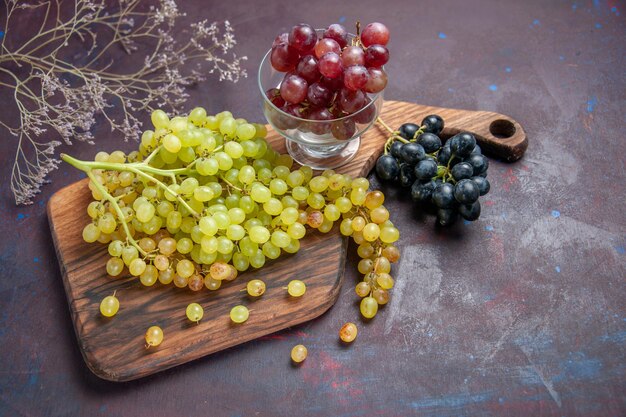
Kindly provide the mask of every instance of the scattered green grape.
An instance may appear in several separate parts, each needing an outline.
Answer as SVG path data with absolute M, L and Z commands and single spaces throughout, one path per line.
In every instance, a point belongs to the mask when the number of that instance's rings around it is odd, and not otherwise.
M 249 316 L 249 312 L 248 308 L 242 305 L 238 305 L 238 306 L 233 307 L 230 312 L 230 316 L 231 320 L 235 323 L 242 323 L 248 320 Z
M 100 306 L 100 311 L 103 316 L 107 317 L 111 317 L 115 315 L 118 311 L 120 306 L 119 301 L 115 295 L 110 295 L 112 296 L 107 296 L 101 301 Z
M 187 306 L 186 311 L 186 315 L 189 320 L 197 323 L 202 319 L 204 314 L 204 310 L 200 304 L 196 303 L 191 303 Z
M 293 362 L 297 363 L 301 363 L 302 362 L 307 358 L 308 352 L 307 348 L 303 345 L 301 344 L 297 344 L 299 345 L 294 346 L 291 351 L 291 355 L 290 355 Z
M 159 346 L 162 342 L 164 338 L 164 334 L 162 329 L 158 326 L 152 326 L 147 329 L 145 336 L 145 340 L 148 347 L 154 347 Z
M 299 280 L 291 280 L 288 285 L 287 290 L 290 295 L 294 297 L 299 297 L 303 295 L 306 291 L 306 287 L 305 283 Z

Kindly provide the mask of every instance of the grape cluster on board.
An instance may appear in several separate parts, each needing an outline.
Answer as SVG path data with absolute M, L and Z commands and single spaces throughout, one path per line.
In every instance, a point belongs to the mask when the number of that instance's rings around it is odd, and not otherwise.
M 223 282 L 235 280 L 239 273 L 251 268 L 259 268 L 284 253 L 295 253 L 309 228 L 327 234 L 339 220 L 341 233 L 353 236 L 368 262 L 358 267 L 367 274 L 373 298 L 385 304 L 389 296 L 376 296 L 378 288 L 390 288 L 390 262 L 396 262 L 400 254 L 393 244 L 399 237 L 399 231 L 389 219 L 389 213 L 382 205 L 385 196 L 379 191 L 368 191 L 369 183 L 366 178 L 355 178 L 329 170 L 315 177 L 311 168 L 304 166 L 296 169 L 290 156 L 277 154 L 265 140 L 265 126 L 237 119 L 228 111 L 208 116 L 203 108 L 196 108 L 189 115 L 170 118 L 161 110 L 152 112 L 153 129 L 143 133 L 139 150 L 126 154 L 120 151 L 98 153 L 93 161 L 80 161 L 67 155 L 62 156 L 65 161 L 86 172 L 94 201 L 86 207 L 90 220 L 81 233 L 85 241 L 107 244 L 110 257 L 106 264 L 106 272 L 113 277 L 123 276 L 126 270 L 145 286 L 170 285 L 195 291 L 219 289 Z M 292 280 L 286 290 L 294 297 L 302 296 L 306 290 L 304 281 Z M 247 312 L 238 307 L 231 315 L 232 321 L 242 322 L 248 319 Z M 191 321 L 201 319 L 201 306 L 194 305 L 186 312 Z M 265 282 L 253 282 L 247 290 L 260 295 L 266 291 Z M 103 305 L 106 315 L 114 315 L 120 305 L 109 301 Z M 381 285 L 375 278 L 381 276 L 386 285 Z M 371 318 L 373 306 L 364 315 Z
M 379 178 L 399 183 L 403 187 L 410 187 L 413 200 L 422 203 L 433 205 L 436 209 L 439 224 L 446 226 L 452 224 L 459 215 L 465 220 L 473 221 L 479 218 L 481 210 L 479 198 L 489 192 L 490 184 L 486 177 L 489 164 L 487 158 L 483 156 L 474 136 L 467 132 L 462 132 L 452 137 L 443 144 L 439 136 L 444 126 L 444 120 L 438 115 L 430 115 L 422 120 L 421 126 L 411 123 L 404 123 L 396 132 L 387 127 L 392 135 L 385 145 L 384 154 L 377 160 L 376 171 Z
M 267 98 L 279 109 L 292 116 L 315 121 L 329 121 L 356 113 L 354 117 L 327 123 L 302 123 L 292 118 L 282 116 L 279 112 L 269 113 L 270 120 L 278 128 L 284 130 L 298 128 L 302 130 L 309 130 L 318 135 L 331 134 L 335 139 L 344 140 L 352 138 L 357 130 L 357 123 L 365 124 L 373 121 L 375 110 L 370 104 L 372 99 L 368 94 L 380 93 L 386 86 L 388 78 L 383 67 L 389 60 L 389 52 L 386 46 L 389 39 L 389 30 L 381 23 L 369 23 L 359 35 L 359 25 L 357 25 L 357 36 L 352 38 L 341 24 L 331 24 L 320 37 L 312 26 L 305 24 L 296 25 L 287 33 L 282 33 L 274 40 L 270 55 L 270 63 L 275 70 L 286 73 L 280 85 L 266 91 Z

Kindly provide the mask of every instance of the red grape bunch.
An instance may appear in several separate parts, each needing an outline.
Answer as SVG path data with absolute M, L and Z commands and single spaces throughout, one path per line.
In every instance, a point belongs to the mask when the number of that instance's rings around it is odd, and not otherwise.
M 318 135 L 330 134 L 338 140 L 350 139 L 356 132 L 358 123 L 365 124 L 371 122 L 375 114 L 373 106 L 369 106 L 366 110 L 359 112 L 370 103 L 372 99 L 369 95 L 381 92 L 386 86 L 388 78 L 383 66 L 389 61 L 389 52 L 386 46 L 389 40 L 389 30 L 384 24 L 375 22 L 365 26 L 364 30 L 360 33 L 360 26 L 357 22 L 357 35 L 353 38 L 341 24 L 331 24 L 319 38 L 317 30 L 307 24 L 298 24 L 287 33 L 282 33 L 274 40 L 270 55 L 270 63 L 275 70 L 286 73 L 280 85 L 266 91 L 267 98 L 278 108 L 288 114 L 303 119 L 318 121 L 329 121 L 329 123 L 318 123 L 298 124 L 298 121 L 288 117 L 272 117 L 272 122 L 280 129 L 307 129 Z M 331 121 L 358 112 L 355 117 L 331 122 Z

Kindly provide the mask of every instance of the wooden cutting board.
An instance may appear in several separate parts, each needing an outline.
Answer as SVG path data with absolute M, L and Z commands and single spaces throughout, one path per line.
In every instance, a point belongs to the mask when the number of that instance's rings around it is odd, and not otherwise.
M 106 275 L 105 266 L 108 256 L 106 245 L 85 243 L 81 236 L 82 229 L 89 220 L 85 210 L 91 198 L 86 179 L 61 189 L 51 197 L 47 206 L 50 225 L 79 346 L 88 367 L 99 377 L 113 381 L 126 381 L 146 376 L 312 319 L 326 312 L 337 299 L 342 282 L 346 256 L 347 240 L 340 235 L 337 226 L 329 233 L 309 232 L 301 242 L 301 250 L 295 255 L 284 255 L 260 269 L 241 274 L 235 281 L 225 284 L 217 291 L 204 290 L 197 292 L 156 284 L 152 287 L 143 287 L 137 280 L 126 273 L 115 279 Z M 463 130 L 473 132 L 482 148 L 489 154 L 508 160 L 520 159 L 527 146 L 527 139 L 521 126 L 509 117 L 490 112 L 458 110 L 425 106 L 386 100 L 381 116 L 393 129 L 408 121 L 419 123 L 427 114 L 439 114 L 444 118 L 446 126 L 442 135 L 444 139 Z M 375 124 L 362 138 L 361 146 L 356 158 L 336 171 L 364 177 L 372 168 L 389 134 Z M 106 296 L 115 293 L 120 301 L 120 311 L 112 318 L 103 318 L 99 312 L 99 303 Z M 159 325 L 164 331 L 164 341 L 159 347 L 146 349 L 143 337 L 146 329 L 153 325 Z M 262 279 L 267 285 L 267 292 L 258 299 L 249 298 L 243 289 L 248 281 L 255 278 Z M 232 307 L 244 303 L 251 311 L 247 323 L 236 325 L 230 321 L 229 312 Z M 198 324 L 189 322 L 185 315 L 186 305 L 195 301 L 205 307 L 204 319 Z M 291 279 L 302 279 L 307 285 L 307 293 L 301 298 L 290 298 L 284 288 Z M 268 141 L 278 151 L 285 152 L 284 140 L 274 131 L 269 130 Z

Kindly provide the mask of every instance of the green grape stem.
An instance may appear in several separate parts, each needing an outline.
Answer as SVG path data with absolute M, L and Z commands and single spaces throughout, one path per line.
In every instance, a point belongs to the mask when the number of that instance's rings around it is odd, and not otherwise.
M 65 154 L 61 154 L 61 159 L 78 169 L 82 170 L 89 175 L 92 169 L 102 169 L 112 171 L 124 171 L 131 172 L 142 177 L 147 180 L 156 184 L 165 191 L 176 196 L 177 201 L 185 207 L 196 219 L 201 216 L 192 208 L 188 204 L 179 194 L 173 191 L 164 183 L 148 173 L 164 176 L 173 176 L 183 174 L 191 174 L 193 171 L 190 166 L 183 168 L 171 169 L 167 170 L 155 168 L 148 165 L 145 161 L 136 163 L 120 163 L 89 161 L 82 161 Z M 100 184 L 90 176 L 95 183 Z
M 119 218 L 123 228 L 126 234 L 128 242 L 136 248 L 144 257 L 148 255 L 139 245 L 132 236 L 128 227 L 127 223 L 119 205 L 116 198 L 111 195 L 102 184 L 100 184 L 91 170 L 92 169 L 87 169 L 86 173 L 94 185 L 106 200 L 108 200 L 116 212 Z

